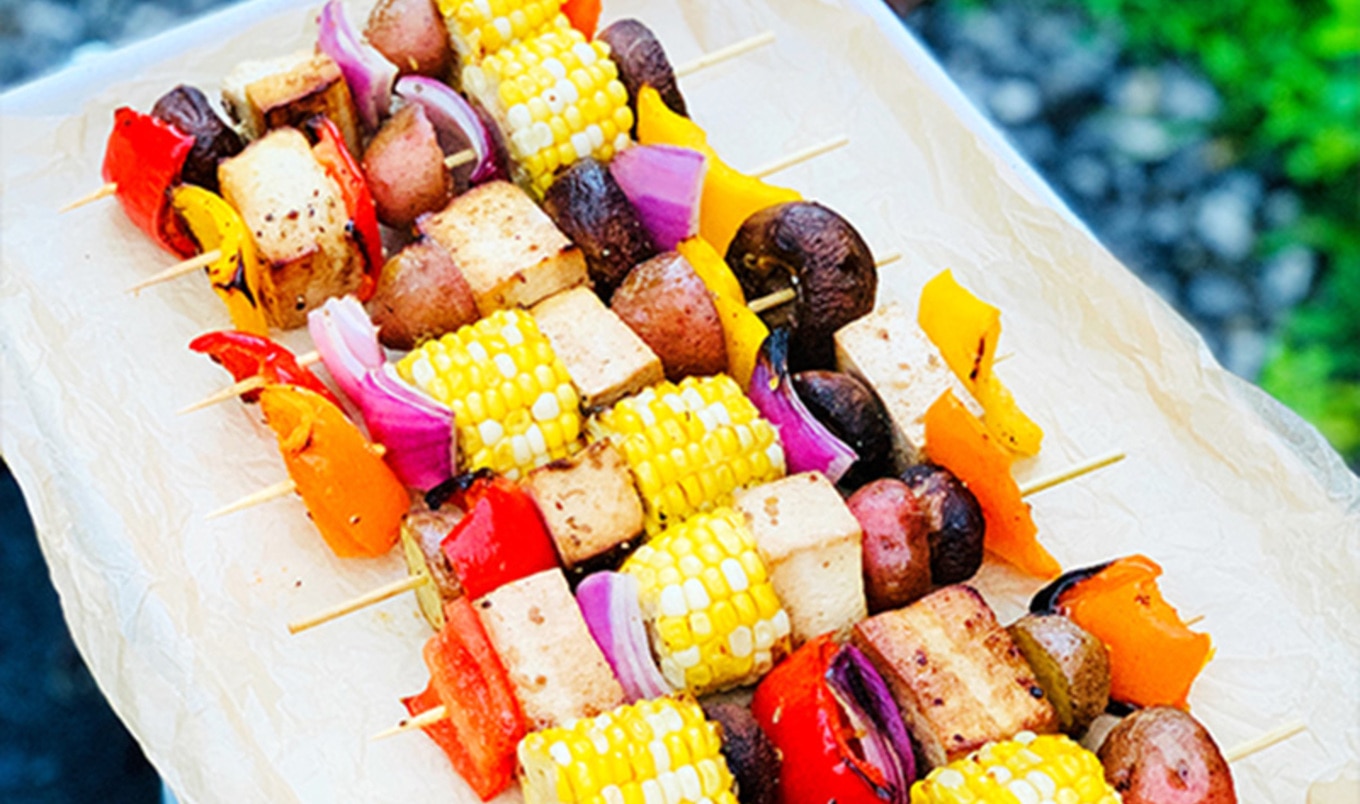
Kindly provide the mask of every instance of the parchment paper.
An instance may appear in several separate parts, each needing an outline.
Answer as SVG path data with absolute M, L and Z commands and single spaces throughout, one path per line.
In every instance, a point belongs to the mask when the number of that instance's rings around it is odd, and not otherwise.
M 1032 498 L 1043 541 L 1068 568 L 1137 551 L 1162 562 L 1164 591 L 1186 616 L 1203 614 L 1218 653 L 1192 691 L 1192 708 L 1226 748 L 1301 716 L 1310 731 L 1234 767 L 1242 801 L 1302 801 L 1310 783 L 1356 772 L 1360 739 L 1360 483 L 1308 425 L 1220 368 L 1187 324 L 1100 247 L 1027 172 L 876 0 L 746 0 L 718 3 L 607 2 L 606 18 L 636 15 L 656 29 L 677 63 L 768 28 L 778 43 L 683 81 L 689 105 L 721 154 L 737 166 L 754 167 L 801 147 L 847 133 L 851 145 L 777 177 L 848 216 L 878 253 L 900 250 L 906 258 L 883 272 L 882 299 L 913 304 L 922 282 L 943 267 L 1003 310 L 1002 376 L 1047 434 L 1041 457 L 1016 467 L 1022 482 L 1114 448 L 1129 453 L 1123 464 Z M 172 262 L 107 202 L 59 217 L 55 209 L 98 185 L 101 154 L 115 105 L 144 109 L 175 83 L 192 82 L 213 93 L 232 64 L 310 45 L 313 15 L 276 0 L 246 6 L 0 100 L 3 128 L 0 445 L 24 490 L 72 632 L 103 691 L 175 791 L 188 801 L 474 801 L 433 744 L 417 734 L 373 744 L 367 738 L 404 714 L 396 699 L 426 684 L 419 648 L 429 634 L 409 595 L 293 638 L 284 623 L 401 575 L 400 560 L 342 561 L 332 558 L 293 498 L 209 522 L 204 513 L 285 476 L 273 440 L 254 409 L 232 403 L 180 418 L 173 411 L 224 385 L 224 372 L 184 347 L 199 332 L 229 326 L 225 311 L 203 281 L 187 279 L 127 297 L 122 289 Z M 1036 583 L 988 565 L 977 582 L 1005 621 L 1017 615 Z M 284 340 L 305 352 L 305 333 Z M 361 21 L 367 2 L 349 9 Z

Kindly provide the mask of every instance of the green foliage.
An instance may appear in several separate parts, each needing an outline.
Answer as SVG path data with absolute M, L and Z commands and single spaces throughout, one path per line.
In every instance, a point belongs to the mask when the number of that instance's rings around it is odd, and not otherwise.
M 1276 175 L 1300 193 L 1308 213 L 1299 221 L 1262 239 L 1263 252 L 1292 243 L 1304 243 L 1321 255 L 1322 277 L 1309 300 L 1293 313 L 1261 378 L 1262 386 L 1316 425 L 1355 466 L 1360 466 L 1360 199 L 1360 0 L 1214 0 L 1210 3 L 1178 0 L 1052 0 L 1058 4 L 1083 8 L 1098 20 L 1118 22 L 1136 56 L 1159 59 L 1174 57 L 1196 64 L 1215 85 L 1225 105 L 1214 132 L 1232 145 L 1232 151 L 1267 175 Z

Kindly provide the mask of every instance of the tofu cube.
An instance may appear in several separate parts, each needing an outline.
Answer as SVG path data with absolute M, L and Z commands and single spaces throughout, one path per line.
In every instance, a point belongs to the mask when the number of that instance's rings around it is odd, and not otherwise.
M 862 529 L 836 489 L 819 471 L 795 475 L 747 490 L 737 495 L 736 506 L 745 514 L 760 554 L 769 569 L 773 586 L 790 617 L 792 638 L 795 646 L 829 631 L 846 637 L 854 624 L 868 616 L 862 570 Z
M 642 532 L 644 522 L 641 502 L 630 471 L 623 457 L 607 439 L 595 443 L 572 457 L 558 460 L 532 471 L 524 482 L 525 489 L 534 498 L 564 564 L 573 569 L 623 550 Z
M 984 411 L 948 366 L 939 350 L 900 305 L 890 304 L 844 326 L 834 336 L 838 369 L 861 379 L 875 391 L 883 403 L 891 422 L 894 452 L 900 468 L 924 460 L 925 438 L 924 414 L 947 389 L 975 415 L 981 417 Z
M 256 139 L 271 130 L 283 127 L 300 127 L 312 116 L 324 115 L 333 121 L 341 131 L 347 147 L 356 159 L 362 154 L 356 106 L 337 63 L 325 54 L 306 51 L 274 59 L 243 62 L 237 65 L 224 81 L 223 104 L 229 115 L 239 123 L 248 139 Z
M 586 264 L 582 254 L 523 190 L 507 181 L 485 183 L 453 199 L 442 211 L 422 216 L 417 225 L 421 232 L 435 240 L 447 250 L 469 283 L 481 316 L 512 307 L 528 307 L 558 292 L 588 283 Z
M 587 410 L 602 409 L 665 378 L 660 359 L 635 332 L 630 328 L 589 289 L 582 286 L 553 295 L 534 306 L 531 311 L 540 329 L 549 340 L 581 394 L 583 404 Z
M 878 614 L 854 627 L 853 643 L 869 657 L 888 684 L 929 767 L 936 767 L 965 755 L 990 741 L 1008 739 L 1019 732 L 1056 733 L 1058 719 L 1028 663 L 979 593 L 967 585 L 946 586 L 904 608 Z
M 247 146 L 241 153 L 221 163 L 218 170 L 222 196 L 237 210 L 254 238 L 263 273 L 260 295 L 270 325 L 286 330 L 305 325 L 307 313 L 331 297 L 356 291 L 362 281 L 364 261 L 347 232 L 349 216 L 338 187 L 313 156 L 308 140 L 294 128 L 276 129 Z
M 611 667 L 590 633 L 561 569 L 551 569 L 511 582 L 477 600 L 474 605 L 490 639 L 506 669 L 531 730 L 562 726 L 580 718 L 593 717 L 626 703 L 624 693 Z

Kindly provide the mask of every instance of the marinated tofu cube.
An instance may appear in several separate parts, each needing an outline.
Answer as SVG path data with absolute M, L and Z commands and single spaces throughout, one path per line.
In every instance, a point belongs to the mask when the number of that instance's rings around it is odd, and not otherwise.
M 737 496 L 736 505 L 746 516 L 760 554 L 769 569 L 773 586 L 790 617 L 792 637 L 795 647 L 812 638 L 831 631 L 846 637 L 854 624 L 868 616 L 862 571 L 862 529 L 834 486 L 819 471 L 795 475 L 746 490 Z
M 531 730 L 562 726 L 578 719 L 599 715 L 625 703 L 623 690 L 587 626 L 561 569 L 551 569 L 511 582 L 477 600 L 474 605 L 506 670 Z
M 853 643 L 869 656 L 887 683 L 928 766 L 937 767 L 979 748 L 989 741 L 1009 739 L 1018 732 L 1057 733 L 1057 716 L 1025 658 L 979 593 L 966 585 L 946 586 L 904 608 L 881 613 L 854 626 Z
M 254 238 L 263 270 L 261 297 L 270 325 L 286 330 L 306 324 L 307 313 L 331 297 L 355 292 L 363 278 L 364 260 L 348 232 L 349 215 L 338 187 L 314 157 L 308 140 L 294 128 L 275 129 L 218 166 L 222 195 L 239 213 Z
M 501 309 L 530 306 L 554 294 L 587 283 L 586 263 L 580 249 L 573 245 L 526 193 L 511 183 L 496 180 L 479 186 L 456 198 L 441 211 L 421 217 L 417 227 L 447 250 L 471 286 L 481 316 Z
M 541 330 L 548 338 L 581 394 L 583 406 L 588 410 L 606 408 L 624 397 L 640 391 L 664 379 L 662 364 L 656 354 L 612 311 L 587 287 L 577 287 L 550 297 L 534 306 L 532 312 Z
M 607 439 L 595 443 L 572 457 L 555 461 L 531 472 L 523 485 L 536 502 L 563 563 L 572 569 L 578 569 L 627 551 L 643 530 L 643 510 L 631 473 L 622 456 Z
M 938 349 L 900 305 L 890 304 L 842 327 L 834 336 L 838 368 L 866 382 L 882 401 L 891 421 L 894 452 L 900 468 L 924 460 L 925 436 L 924 417 L 931 406 L 947 389 L 976 416 L 983 416 L 983 410 L 950 369 Z
M 223 104 L 229 115 L 238 122 L 247 138 L 256 139 L 275 128 L 300 127 L 312 116 L 324 115 L 332 120 L 341 131 L 347 147 L 356 159 L 362 154 L 356 108 L 348 87 L 338 66 L 328 55 L 307 51 L 273 59 L 241 62 L 224 80 Z

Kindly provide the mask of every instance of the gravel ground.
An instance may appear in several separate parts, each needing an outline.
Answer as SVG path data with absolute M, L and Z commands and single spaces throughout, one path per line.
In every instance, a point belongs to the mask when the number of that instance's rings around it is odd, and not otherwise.
M 1110 249 L 1198 326 L 1219 358 L 1233 371 L 1253 379 L 1263 363 L 1273 328 L 1309 291 L 1316 257 L 1304 247 L 1288 249 L 1263 262 L 1253 255 L 1259 232 L 1299 215 L 1299 199 L 1269 179 L 1234 166 L 1227 150 L 1210 135 L 1221 100 L 1205 80 L 1178 63 L 1137 67 L 1122 57 L 1118 32 L 1088 30 L 1075 16 L 1040 9 L 1024 0 L 1004 0 L 966 11 L 947 1 L 916 10 L 906 18 L 976 105 L 986 111 Z M 0 605 L 12 615 L 0 621 L 0 802 L 157 802 L 157 777 L 101 698 L 68 637 L 19 493 L 7 469 L 0 468 Z M 228 3 L 223 0 L 0 0 L 0 89 L 60 67 L 69 60 L 157 33 L 188 18 Z

